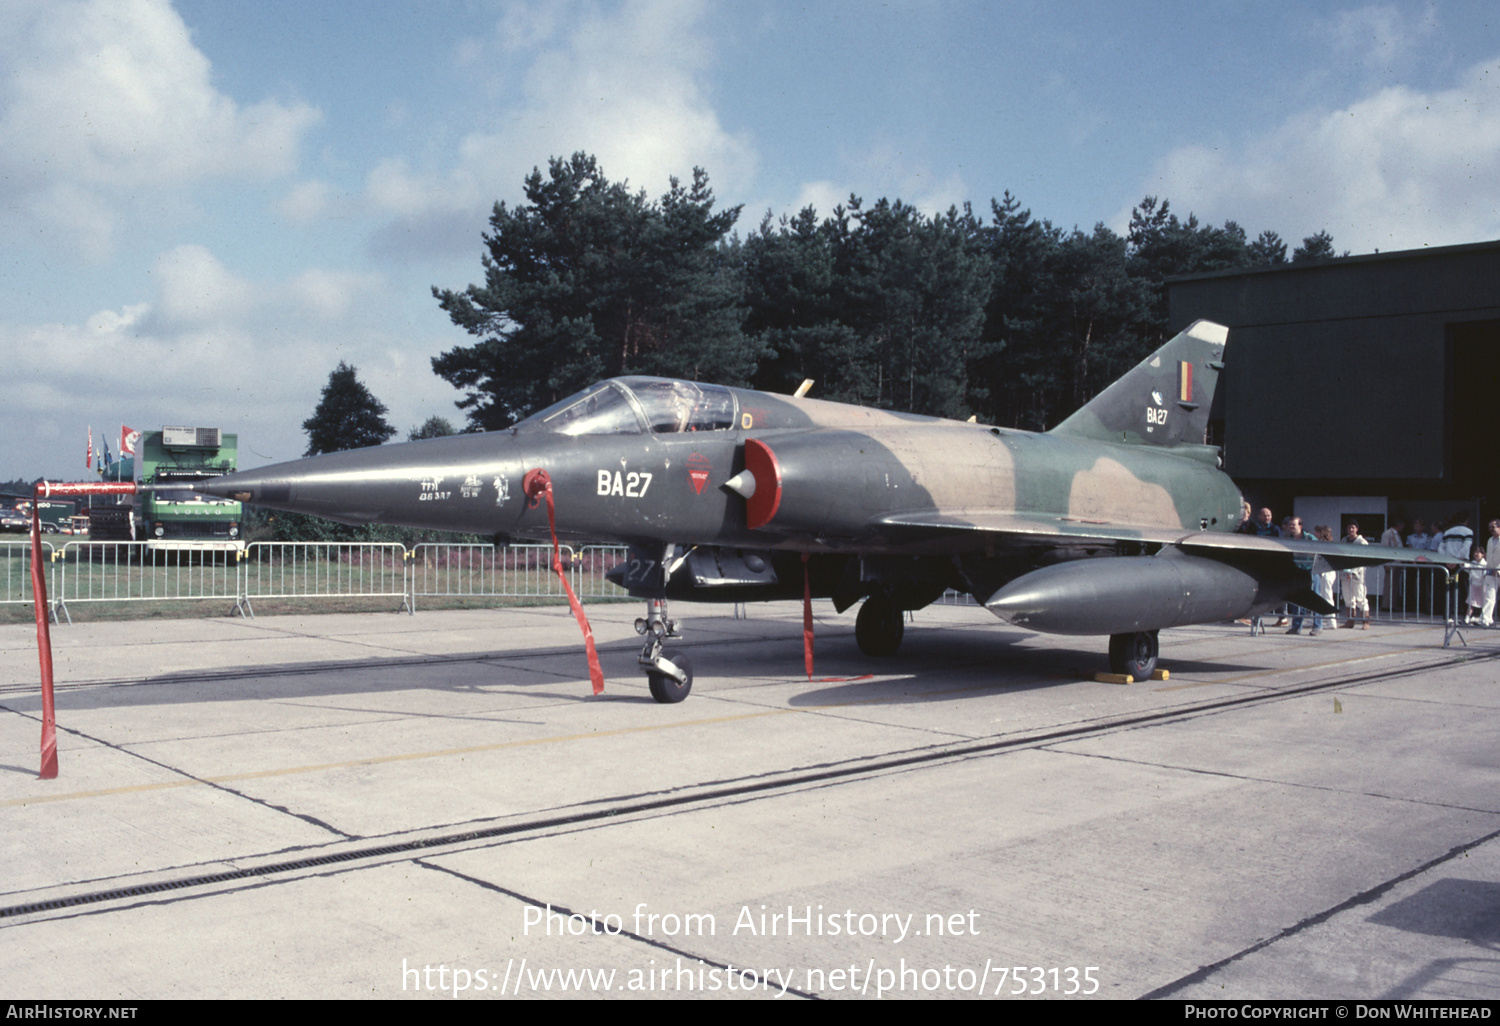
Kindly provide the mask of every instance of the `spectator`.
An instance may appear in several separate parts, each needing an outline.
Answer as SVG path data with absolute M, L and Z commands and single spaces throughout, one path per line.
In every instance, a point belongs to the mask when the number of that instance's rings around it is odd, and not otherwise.
M 1489 524 L 1490 537 L 1486 544 L 1484 561 L 1487 569 L 1484 575 L 1484 590 L 1479 625 L 1488 627 L 1492 624 L 1497 590 L 1497 568 L 1500 568 L 1500 520 L 1492 520 Z
M 1289 515 L 1284 521 L 1282 535 L 1286 540 L 1295 541 L 1312 541 L 1303 531 L 1301 518 Z M 1303 620 L 1307 614 L 1306 610 L 1294 605 L 1289 604 L 1288 610 L 1292 615 L 1290 628 L 1285 632 L 1290 635 L 1300 634 Z
M 1314 558 L 1312 569 L 1313 579 L 1313 588 L 1316 594 L 1332 605 L 1336 605 L 1334 591 L 1336 574 L 1324 556 L 1320 554 Z M 1316 540 L 1329 542 L 1333 541 L 1331 528 L 1326 525 L 1319 525 L 1314 527 L 1314 536 Z M 1315 614 L 1313 627 L 1310 633 L 1314 636 L 1320 634 L 1325 622 L 1325 617 L 1321 614 Z M 1329 629 L 1337 629 L 1336 614 L 1326 616 L 1326 623 Z
M 1341 571 L 1339 576 L 1345 603 L 1349 611 L 1349 622 L 1351 629 L 1356 616 L 1363 611 L 1363 623 L 1361 629 L 1369 629 L 1370 614 L 1365 582 L 1365 568 L 1357 567 Z M 1349 544 L 1368 545 L 1368 541 L 1360 535 L 1357 522 L 1350 521 L 1346 529 L 1346 533 L 1342 541 Z
M 1442 533 L 1440 543 L 1433 548 L 1445 555 L 1461 560 L 1467 559 L 1474 547 L 1473 531 L 1468 525 L 1470 514 L 1467 508 L 1456 512 L 1451 519 L 1452 525 Z
M 1234 532 L 1240 534 L 1252 535 L 1256 533 L 1256 522 L 1249 502 L 1242 499 L 1242 505 L 1240 522 Z
M 1274 523 L 1272 511 L 1268 508 L 1262 508 L 1257 515 L 1255 525 L 1255 534 L 1261 537 L 1281 537 L 1281 532 Z
M 1467 600 L 1468 607 L 1464 623 L 1473 624 L 1480 620 L 1482 611 L 1485 601 L 1485 582 L 1487 574 L 1472 571 L 1469 576 L 1469 584 Z M 1486 550 L 1477 546 L 1472 551 L 1471 560 L 1482 563 L 1486 562 Z
M 1428 544 L 1431 548 L 1442 555 L 1459 560 L 1467 560 L 1475 546 L 1473 533 L 1468 524 L 1470 514 L 1467 509 L 1459 509 L 1450 519 L 1450 526 Z M 1450 594 L 1449 602 L 1450 606 L 1449 613 L 1454 621 L 1458 620 L 1457 605 L 1461 600 L 1457 597 L 1466 593 L 1470 582 L 1466 571 L 1458 570 L 1453 577 L 1454 590 Z M 1434 612 L 1438 604 L 1434 601 Z
M 1275 524 L 1272 512 L 1269 508 L 1262 508 L 1256 516 L 1254 523 L 1254 529 L 1253 533 L 1260 537 L 1276 538 L 1281 537 L 1282 533 Z M 1279 627 L 1285 626 L 1288 622 L 1285 616 L 1281 616 L 1272 626 Z

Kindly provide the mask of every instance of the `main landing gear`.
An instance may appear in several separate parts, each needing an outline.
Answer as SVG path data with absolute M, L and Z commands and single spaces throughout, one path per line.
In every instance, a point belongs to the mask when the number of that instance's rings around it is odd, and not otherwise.
M 1109 654 L 1111 671 L 1117 674 L 1128 675 L 1138 681 L 1148 679 L 1155 669 L 1159 652 L 1158 631 L 1110 635 Z
M 904 621 L 902 612 L 884 591 L 876 591 L 865 600 L 858 611 L 855 626 L 856 640 L 861 651 L 866 655 L 880 657 L 893 655 L 898 650 L 904 635 Z
M 678 650 L 669 658 L 663 651 L 664 642 L 669 638 L 679 638 L 676 622 L 667 618 L 667 602 L 663 599 L 647 599 L 647 617 L 636 619 L 635 630 L 647 639 L 638 660 L 639 665 L 645 669 L 651 694 L 657 702 L 669 704 L 681 702 L 690 694 L 693 680 L 692 669 L 686 657 Z

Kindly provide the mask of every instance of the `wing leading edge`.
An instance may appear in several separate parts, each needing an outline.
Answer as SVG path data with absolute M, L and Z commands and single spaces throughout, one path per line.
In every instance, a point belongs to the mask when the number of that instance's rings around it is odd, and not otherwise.
M 1371 545 L 1355 546 L 1336 542 L 1298 541 L 1222 532 L 1185 530 L 1181 528 L 1147 527 L 1065 517 L 980 510 L 955 510 L 899 514 L 876 518 L 873 523 L 887 533 L 898 534 L 904 530 L 929 536 L 940 533 L 983 539 L 978 543 L 997 547 L 1011 544 L 1143 543 L 1147 545 L 1176 547 L 1190 553 L 1231 563 L 1240 558 L 1253 559 L 1270 555 L 1309 561 L 1320 554 L 1336 570 L 1393 563 L 1467 568 L 1475 563 L 1433 552 Z

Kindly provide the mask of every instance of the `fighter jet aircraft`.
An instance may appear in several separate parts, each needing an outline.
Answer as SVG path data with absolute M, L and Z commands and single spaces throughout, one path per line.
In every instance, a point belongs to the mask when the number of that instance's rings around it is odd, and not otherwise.
M 637 628 L 647 639 L 639 660 L 659 702 L 681 701 L 692 687 L 691 667 L 663 647 L 678 631 L 666 612 L 668 598 L 725 602 L 828 596 L 841 613 L 863 599 L 854 626 L 859 647 L 872 657 L 895 653 L 903 637 L 903 612 L 923 608 L 951 588 L 971 595 L 1003 621 L 1046 633 L 1110 636 L 1110 668 L 1141 679 L 1156 666 L 1160 628 L 1246 617 L 1291 601 L 1321 613 L 1333 609 L 1310 589 L 1310 554 L 1321 550 L 1336 568 L 1389 562 L 1394 550 L 1271 540 L 1232 533 L 1243 517 L 1240 491 L 1219 468 L 1219 449 L 1203 443 L 1228 329 L 1199 320 L 1050 432 L 1035 433 L 681 380 L 629 376 L 600 382 L 502 431 L 347 451 L 233 474 L 197 486 L 210 494 L 355 524 L 379 523 L 490 534 L 498 541 L 552 538 L 542 493 L 550 483 L 559 538 L 630 544 L 630 556 L 612 578 L 648 606 Z

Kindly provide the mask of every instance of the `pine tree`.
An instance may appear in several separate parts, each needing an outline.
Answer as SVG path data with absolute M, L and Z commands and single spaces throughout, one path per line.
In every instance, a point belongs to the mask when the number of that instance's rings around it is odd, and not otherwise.
M 462 291 L 432 290 L 454 323 L 479 339 L 476 345 L 457 347 L 433 359 L 433 371 L 467 394 L 459 403 L 475 427 L 487 430 L 506 426 L 600 378 L 635 373 L 710 379 L 727 384 L 745 384 L 754 372 L 757 350 L 744 336 L 739 256 L 725 238 L 737 219 L 740 207 L 716 212 L 706 173 L 695 168 L 691 186 L 672 179 L 670 191 L 657 202 L 606 178 L 594 157 L 579 153 L 567 160 L 552 159 L 546 177 L 537 169 L 525 180 L 526 203 L 513 209 L 497 203 L 486 235 L 485 282 Z
M 372 395 L 363 383 L 358 380 L 356 369 L 342 361 L 329 377 L 313 415 L 301 425 L 310 438 L 305 456 L 310 456 L 382 444 L 397 432 L 384 418 L 388 408 Z
M 1304 238 L 1301 246 L 1294 250 L 1291 262 L 1295 264 L 1326 261 L 1338 256 L 1334 248 L 1331 234 L 1323 230 L 1315 234 Z

